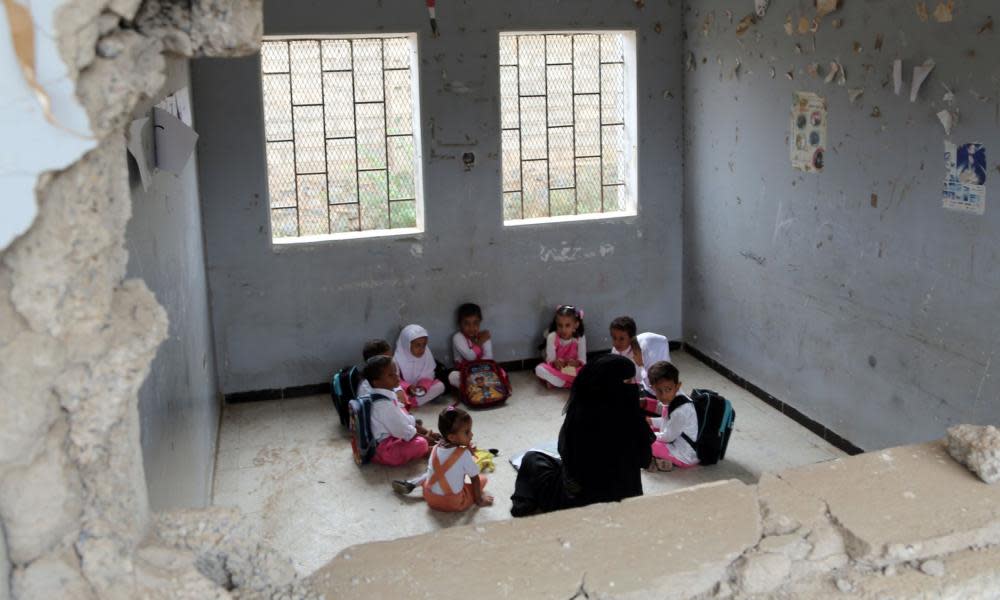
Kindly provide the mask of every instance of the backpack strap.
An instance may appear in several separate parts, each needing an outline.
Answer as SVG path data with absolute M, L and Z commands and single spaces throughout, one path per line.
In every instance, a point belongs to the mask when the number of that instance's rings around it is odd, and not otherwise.
M 392 399 L 382 394 L 372 392 L 374 393 L 370 394 L 370 395 L 370 399 L 373 403 L 377 401 L 390 401 Z
M 462 456 L 466 450 L 462 447 L 457 447 L 455 451 L 450 455 L 443 465 L 439 460 L 437 454 L 438 445 L 432 452 L 431 457 L 433 474 L 428 478 L 426 485 L 430 489 L 435 483 L 439 483 L 445 495 L 455 495 L 454 491 L 450 486 L 445 475 L 451 468 Z
M 693 405 L 691 398 L 686 395 L 677 395 L 671 402 L 668 407 L 668 414 L 672 414 L 677 409 L 686 404 L 690 403 Z M 695 441 L 691 440 L 687 434 L 682 432 L 680 437 L 689 444 L 693 450 L 698 450 Z

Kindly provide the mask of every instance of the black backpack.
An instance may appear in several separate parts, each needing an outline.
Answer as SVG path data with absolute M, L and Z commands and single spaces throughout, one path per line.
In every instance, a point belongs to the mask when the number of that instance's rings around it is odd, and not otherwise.
M 331 381 L 331 397 L 338 414 L 341 425 L 345 427 L 349 425 L 350 419 L 349 402 L 357 398 L 357 391 L 363 377 L 361 370 L 354 366 L 348 366 L 335 373 Z
M 712 465 L 724 459 L 735 420 L 735 411 L 728 400 L 712 390 L 694 389 L 690 396 L 678 396 L 670 403 L 668 414 L 688 402 L 692 403 L 696 411 L 698 424 L 698 437 L 692 441 L 685 433 L 681 435 L 694 448 L 702 465 Z

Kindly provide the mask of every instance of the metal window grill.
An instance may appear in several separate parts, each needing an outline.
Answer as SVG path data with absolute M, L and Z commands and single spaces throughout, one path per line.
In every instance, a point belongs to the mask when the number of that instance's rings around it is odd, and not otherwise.
M 417 172 L 411 76 L 411 40 L 406 37 L 286 39 L 263 41 L 261 56 L 268 180 L 273 239 L 364 231 L 416 227 Z
M 621 32 L 567 34 L 500 34 L 500 68 L 504 220 L 512 220 L 623 211 L 626 207 L 626 161 L 624 36 Z

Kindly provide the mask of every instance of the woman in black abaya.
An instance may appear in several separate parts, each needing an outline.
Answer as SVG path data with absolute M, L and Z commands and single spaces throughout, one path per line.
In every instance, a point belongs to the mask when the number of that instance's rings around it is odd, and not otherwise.
M 651 447 L 654 437 L 639 406 L 637 385 L 624 382 L 635 377 L 635 366 L 628 358 L 615 355 L 605 355 L 588 364 L 581 370 L 573 384 L 558 442 L 561 460 L 539 452 L 528 452 L 523 458 L 512 497 L 511 514 L 516 517 L 602 502 L 619 501 L 629 497 L 642 495 L 641 470 L 651 462 Z

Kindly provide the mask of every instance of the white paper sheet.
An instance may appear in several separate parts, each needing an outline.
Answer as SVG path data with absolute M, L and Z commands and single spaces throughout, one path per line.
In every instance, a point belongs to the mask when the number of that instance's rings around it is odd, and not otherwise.
M 179 175 L 187 164 L 194 150 L 198 137 L 196 132 L 175 116 L 157 106 L 153 111 L 154 136 L 156 163 L 157 167 Z

